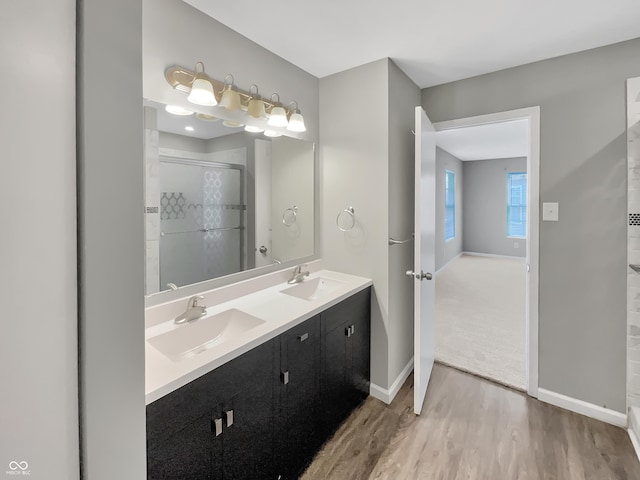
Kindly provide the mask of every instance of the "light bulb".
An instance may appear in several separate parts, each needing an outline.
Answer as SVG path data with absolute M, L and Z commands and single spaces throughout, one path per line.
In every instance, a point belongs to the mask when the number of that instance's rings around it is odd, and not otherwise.
M 306 130 L 303 117 L 300 113 L 295 113 L 290 116 L 288 127 L 287 125 L 287 130 L 294 132 L 305 132 Z
M 233 111 L 241 109 L 241 101 L 239 93 L 236 90 L 235 92 L 230 85 L 225 88 L 220 102 L 220 106 L 225 108 L 228 111 Z
M 244 129 L 246 131 L 252 133 L 260 133 L 264 131 L 262 128 L 255 126 L 250 125 L 246 125 Z
M 285 108 L 277 106 L 272 108 L 270 117 L 267 123 L 271 126 L 280 127 L 286 127 L 288 124 Z
M 264 133 L 264 135 L 268 137 L 275 138 L 280 137 L 282 134 L 279 132 L 272 130 L 266 130 Z
M 203 78 L 196 78 L 193 83 L 191 91 L 187 99 L 192 103 L 204 106 L 214 106 L 218 104 L 214 94 L 211 82 Z

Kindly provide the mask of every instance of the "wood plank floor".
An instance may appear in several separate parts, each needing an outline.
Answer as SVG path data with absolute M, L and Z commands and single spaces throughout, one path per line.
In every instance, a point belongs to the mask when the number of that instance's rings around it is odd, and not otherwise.
M 392 404 L 388 406 L 370 396 L 348 419 L 319 453 L 303 476 L 303 480 L 355 480 L 360 479 L 431 480 L 640 480 L 640 465 L 625 430 L 542 403 L 524 394 L 436 363 L 422 414 L 418 417 L 413 414 L 413 377 L 409 378 Z

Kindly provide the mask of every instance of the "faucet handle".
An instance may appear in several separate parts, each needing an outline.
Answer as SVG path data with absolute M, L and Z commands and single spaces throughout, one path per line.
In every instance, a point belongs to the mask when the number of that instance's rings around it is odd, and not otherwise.
M 188 307 L 192 307 L 191 308 L 198 306 L 198 300 L 204 300 L 204 296 L 202 295 L 196 295 L 191 297 L 190 297 L 188 301 Z

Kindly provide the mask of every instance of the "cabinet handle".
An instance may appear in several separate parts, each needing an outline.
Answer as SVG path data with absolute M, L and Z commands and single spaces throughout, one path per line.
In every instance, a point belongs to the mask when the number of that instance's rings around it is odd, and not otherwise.
M 283 384 L 286 385 L 289 383 L 289 371 L 287 371 L 281 373 L 281 379 Z
M 352 335 L 356 334 L 355 333 L 355 325 L 352 325 L 348 328 L 350 328 L 351 334 Z
M 308 333 L 304 333 L 303 335 L 298 336 L 298 340 L 301 342 L 303 342 L 308 339 Z
M 217 418 L 212 420 L 212 429 L 216 437 L 222 434 L 223 426 L 222 418 Z
M 231 427 L 233 425 L 234 421 L 234 411 L 232 410 L 230 410 L 225 412 L 226 416 L 226 423 L 227 427 Z
M 351 327 L 347 327 L 346 329 L 345 327 L 345 335 L 348 337 L 352 336 L 351 335 Z

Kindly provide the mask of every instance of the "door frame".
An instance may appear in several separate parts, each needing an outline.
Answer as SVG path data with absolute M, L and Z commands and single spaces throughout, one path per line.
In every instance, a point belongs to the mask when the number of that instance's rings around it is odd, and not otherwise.
M 539 192 L 540 170 L 540 106 L 535 106 L 518 109 L 481 115 L 434 123 L 436 131 L 447 130 L 492 123 L 498 123 L 515 120 L 528 119 L 529 133 L 529 141 L 527 159 L 527 186 L 528 190 L 527 221 L 526 261 L 529 269 L 526 282 L 526 377 L 527 393 L 534 398 L 538 397 L 539 330 L 539 217 L 540 199 Z

